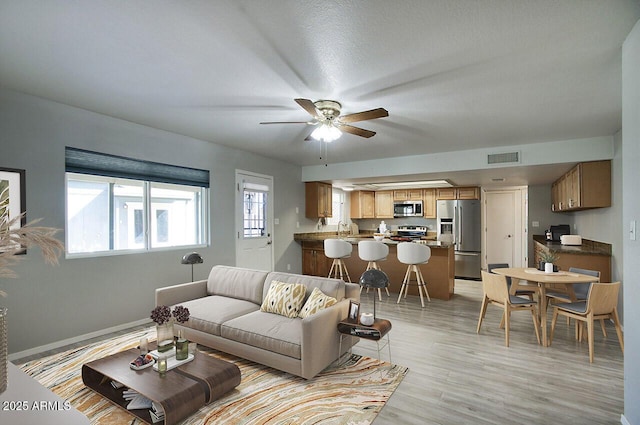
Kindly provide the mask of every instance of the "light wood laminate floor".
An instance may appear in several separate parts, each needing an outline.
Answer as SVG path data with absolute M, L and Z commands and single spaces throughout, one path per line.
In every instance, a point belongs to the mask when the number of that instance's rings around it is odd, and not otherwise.
M 455 296 L 449 301 L 432 299 L 423 309 L 417 296 L 410 296 L 396 305 L 397 293 L 376 303 L 377 316 L 391 321 L 393 326 L 390 334 L 393 363 L 409 367 L 408 373 L 372 425 L 427 424 L 453 425 L 458 424 L 572 424 L 589 425 L 619 424 L 623 408 L 623 359 L 612 323 L 607 323 L 608 338 L 603 337 L 598 326 L 595 331 L 595 361 L 589 364 L 587 342 L 574 341 L 573 327 L 567 327 L 565 319 L 559 320 L 553 344 L 546 348 L 537 344 L 532 322 L 529 313 L 513 313 L 512 320 L 510 348 L 504 347 L 504 332 L 499 326 L 501 312 L 496 306 L 489 306 L 480 334 L 475 334 L 482 296 L 481 282 L 456 280 Z M 376 343 L 361 340 L 353 349 L 354 353 L 377 357 Z M 361 311 L 372 311 L 374 291 L 361 294 Z M 64 350 L 59 349 L 15 361 L 16 364 Z M 382 360 L 389 360 L 386 348 L 381 353 Z M 83 346 L 87 341 L 72 345 Z
M 529 312 L 513 312 L 509 347 L 504 347 L 504 330 L 499 328 L 501 309 L 489 305 L 480 334 L 475 334 L 482 296 L 481 282 L 456 280 L 455 296 L 449 301 L 433 300 L 421 308 L 419 298 L 410 296 L 396 305 L 397 295 L 392 294 L 376 304 L 377 317 L 391 320 L 393 327 L 390 331 L 392 362 L 409 368 L 408 374 L 375 420 L 373 425 L 394 424 L 592 424 L 619 424 L 623 410 L 623 358 L 612 322 L 607 324 L 607 338 L 603 337 L 599 325 L 595 329 L 595 361 L 589 364 L 587 341 L 575 341 L 573 327 L 568 327 L 564 318 L 559 318 L 552 346 L 546 347 L 538 346 Z M 368 341 L 362 341 L 353 348 L 354 353 L 377 357 L 376 344 Z M 372 311 L 373 290 L 368 293 L 361 293 L 361 311 Z M 384 349 L 380 357 L 386 361 L 389 353 Z

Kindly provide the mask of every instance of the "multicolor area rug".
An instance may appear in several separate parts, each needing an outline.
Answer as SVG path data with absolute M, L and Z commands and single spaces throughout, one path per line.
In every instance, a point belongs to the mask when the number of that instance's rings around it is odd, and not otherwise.
M 343 424 L 366 425 L 371 423 L 408 372 L 407 368 L 361 356 L 353 355 L 338 366 L 331 366 L 313 379 L 308 380 L 198 345 L 200 352 L 196 355 L 209 355 L 237 364 L 241 371 L 242 380 L 240 385 L 220 399 L 204 407 L 181 423 L 185 425 L 208 424 Z M 138 424 L 143 423 L 87 388 L 82 384 L 81 371 L 82 364 L 124 350 L 136 347 L 142 336 L 155 337 L 155 330 L 150 328 L 92 344 L 21 365 L 23 370 L 71 404 L 89 418 L 93 424 L 107 425 Z

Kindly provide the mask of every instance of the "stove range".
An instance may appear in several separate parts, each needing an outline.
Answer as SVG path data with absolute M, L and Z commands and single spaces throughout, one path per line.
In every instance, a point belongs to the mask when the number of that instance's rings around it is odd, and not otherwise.
M 427 235 L 428 228 L 424 226 L 405 225 L 403 226 L 399 226 L 396 233 L 397 233 L 396 239 L 391 239 L 396 240 L 408 241 L 418 240 Z

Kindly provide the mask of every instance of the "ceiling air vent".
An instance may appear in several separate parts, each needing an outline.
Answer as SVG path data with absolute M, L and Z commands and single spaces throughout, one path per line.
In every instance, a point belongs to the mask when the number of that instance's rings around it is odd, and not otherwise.
M 510 153 L 489 154 L 487 158 L 488 158 L 488 164 L 492 164 L 515 163 L 519 163 L 520 161 L 519 152 L 508 152 Z

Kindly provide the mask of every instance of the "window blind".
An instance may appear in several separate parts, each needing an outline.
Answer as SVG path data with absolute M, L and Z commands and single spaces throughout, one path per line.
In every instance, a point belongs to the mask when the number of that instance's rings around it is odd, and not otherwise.
M 209 171 L 205 170 L 160 163 L 95 152 L 71 147 L 65 147 L 65 168 L 66 172 L 114 177 L 193 186 L 209 188 Z

